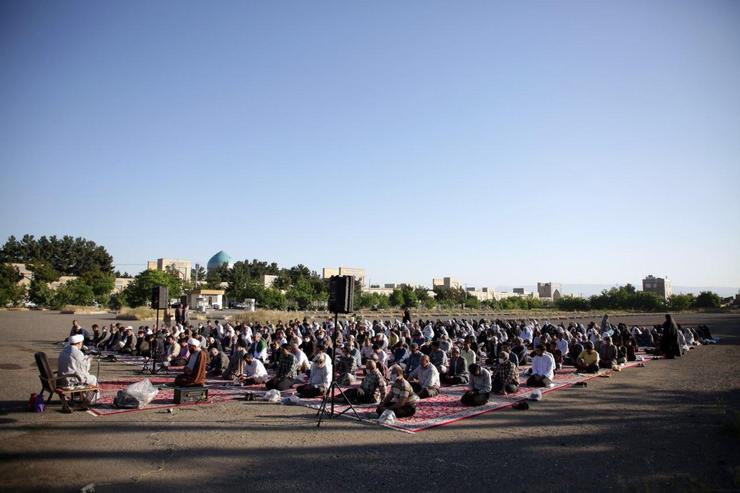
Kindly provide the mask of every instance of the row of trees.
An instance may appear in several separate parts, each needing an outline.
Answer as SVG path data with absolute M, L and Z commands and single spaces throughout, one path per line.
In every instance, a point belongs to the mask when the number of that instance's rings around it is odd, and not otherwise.
M 18 241 L 14 236 L 10 236 L 0 250 L 0 263 L 22 263 L 45 269 L 51 276 L 55 275 L 80 276 L 90 271 L 113 272 L 113 258 L 104 247 L 98 245 L 94 242 L 80 237 L 64 236 L 60 238 L 43 236 L 37 239 L 32 235 L 25 235 Z
M 115 283 L 115 275 L 113 271 L 113 259 L 104 247 L 83 238 L 44 236 L 37 239 L 32 235 L 24 235 L 19 241 L 12 235 L 0 249 L 0 263 L 2 267 L 0 274 L 0 305 L 4 306 L 8 304 L 19 305 L 27 300 L 40 306 L 58 308 L 69 304 L 80 305 L 107 304 Z M 28 287 L 18 283 L 23 277 L 10 263 L 24 263 L 33 274 L 33 279 Z M 57 282 L 63 276 L 77 276 L 55 289 L 51 289 L 48 284 Z
M 565 296 L 555 301 L 555 308 L 566 311 L 580 311 L 613 309 L 641 311 L 682 311 L 691 309 L 714 308 L 721 308 L 722 300 L 718 294 L 708 291 L 701 292 L 697 297 L 692 294 L 674 294 L 666 300 L 652 293 L 637 290 L 630 284 L 602 291 L 599 295 L 594 295 L 588 298 L 572 296 Z

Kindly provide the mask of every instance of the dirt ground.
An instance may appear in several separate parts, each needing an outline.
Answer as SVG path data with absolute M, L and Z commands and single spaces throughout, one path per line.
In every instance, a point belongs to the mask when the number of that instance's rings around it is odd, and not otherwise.
M 97 417 L 81 412 L 61 414 L 57 403 L 38 415 L 24 410 L 29 394 L 40 389 L 32 352 L 44 350 L 54 362 L 59 348 L 52 343 L 65 338 L 75 316 L 33 312 L 1 312 L 0 327 L 4 348 L 0 355 L 0 491 L 75 491 L 92 482 L 97 491 L 322 491 L 568 491 L 740 491 L 740 417 L 740 340 L 740 315 L 696 314 L 676 316 L 682 324 L 707 323 L 722 344 L 697 348 L 681 359 L 657 361 L 604 378 L 590 380 L 587 387 L 552 392 L 525 411 L 506 409 L 412 435 L 338 417 L 317 430 L 314 410 L 257 402 L 235 401 L 168 412 L 154 411 Z M 132 375 L 132 367 L 105 362 L 101 367 L 101 379 Z M 641 325 L 662 322 L 660 314 L 611 318 Z M 105 316 L 76 316 L 86 328 L 94 322 L 111 323 Z

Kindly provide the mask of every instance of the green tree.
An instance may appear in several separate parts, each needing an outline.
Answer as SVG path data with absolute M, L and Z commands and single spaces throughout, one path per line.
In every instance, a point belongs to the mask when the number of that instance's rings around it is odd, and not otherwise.
M 404 297 L 401 289 L 396 288 L 392 292 L 389 297 L 389 302 L 390 306 L 394 307 L 398 307 L 403 305 L 404 301 Z
M 201 282 L 206 282 L 207 274 L 205 269 L 202 265 L 198 265 L 197 269 L 192 267 L 191 272 L 191 282 L 195 283 L 196 281 Z
M 31 283 L 29 289 L 29 300 L 39 306 L 48 307 L 52 305 L 54 296 L 54 291 L 49 287 L 47 282 L 35 278 Z
M 50 305 L 54 308 L 60 308 L 66 305 L 91 306 L 95 300 L 95 294 L 92 288 L 81 279 L 73 279 L 58 287 L 55 291 Z
M 669 298 L 668 305 L 668 309 L 675 312 L 678 311 L 684 311 L 690 309 L 694 303 L 695 299 L 692 294 L 674 294 Z
M 26 296 L 26 287 L 18 283 L 23 277 L 16 268 L 8 264 L 0 264 L 0 307 L 4 307 L 9 305 L 16 306 L 20 305 L 24 300 Z
M 584 298 L 568 295 L 560 298 L 554 301 L 554 305 L 558 310 L 569 311 L 586 311 L 590 310 L 591 306 L 588 300 Z
M 97 270 L 92 270 L 85 273 L 80 279 L 92 289 L 96 302 L 101 305 L 105 305 L 109 301 L 110 295 L 115 286 L 115 277 L 113 273 L 109 272 L 104 272 Z
M 287 301 L 290 302 L 295 303 L 299 309 L 304 310 L 308 308 L 315 300 L 316 293 L 315 292 L 312 285 L 308 279 L 303 278 L 299 278 L 291 288 L 287 291 L 286 296 Z
M 174 276 L 164 271 L 152 270 L 146 270 L 138 274 L 131 283 L 127 286 L 123 292 L 126 302 L 129 306 L 136 307 L 146 305 L 151 299 L 152 288 L 159 286 L 163 286 L 167 287 L 170 298 L 178 298 L 182 293 L 182 281 L 178 276 Z
M 28 267 L 34 274 L 34 280 L 42 281 L 46 283 L 55 282 L 60 278 L 60 274 L 56 271 L 50 263 L 42 259 L 36 259 L 29 263 Z
M 717 294 L 713 292 L 709 291 L 702 291 L 696 298 L 694 304 L 694 308 L 717 308 L 721 307 L 722 302 L 721 297 Z
M 80 276 L 86 272 L 96 269 L 105 272 L 113 272 L 113 260 L 104 247 L 98 245 L 94 242 L 81 237 L 75 238 L 67 235 L 61 238 L 41 236 L 38 240 L 32 235 L 24 235 L 20 241 L 11 235 L 0 250 L 0 262 L 16 262 L 30 264 L 42 260 L 49 263 L 54 270 L 62 275 Z

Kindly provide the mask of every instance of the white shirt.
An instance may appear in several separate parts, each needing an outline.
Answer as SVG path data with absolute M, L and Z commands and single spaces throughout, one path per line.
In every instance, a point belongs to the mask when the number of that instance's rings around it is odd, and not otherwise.
M 555 362 L 554 358 L 550 352 L 544 352 L 542 356 L 535 355 L 532 362 L 532 375 L 542 375 L 552 380 L 554 377 Z
M 268 375 L 264 365 L 261 361 L 257 359 L 253 359 L 251 363 L 252 364 L 245 362 L 244 367 L 244 375 L 249 378 L 250 377 L 256 378 L 267 377 Z
M 435 366 L 430 363 L 425 369 L 420 364 L 410 375 L 418 380 L 422 388 L 433 387 L 440 387 L 440 382 L 439 373 Z
M 569 351 L 569 346 L 567 341 L 566 341 L 564 337 L 563 339 L 559 339 L 557 342 L 557 346 L 558 350 L 560 350 L 563 356 L 567 355 Z
M 427 324 L 422 331 L 422 335 L 423 335 L 425 339 L 430 339 L 434 337 L 434 332 L 431 324 Z
M 310 377 L 309 384 L 317 387 L 328 388 L 331 383 L 331 366 L 324 364 L 326 365 L 321 366 L 317 363 L 313 363 L 311 367 L 311 372 Z
M 299 369 L 304 367 L 304 365 L 308 366 L 308 359 L 304 352 L 302 350 L 298 349 L 294 354 L 296 365 Z

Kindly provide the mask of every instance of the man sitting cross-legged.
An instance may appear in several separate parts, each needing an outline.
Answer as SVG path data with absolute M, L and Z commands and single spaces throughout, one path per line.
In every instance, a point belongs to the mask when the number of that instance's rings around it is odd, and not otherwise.
M 447 368 L 447 372 L 441 375 L 441 381 L 446 385 L 455 385 L 468 383 L 469 379 L 468 368 L 465 359 L 460 355 L 460 351 L 458 347 L 454 346 L 451 350 L 451 357 L 449 360 Z
M 284 343 L 280 348 L 276 374 L 274 377 L 266 382 L 265 386 L 268 390 L 275 389 L 283 391 L 293 386 L 297 373 L 295 358 L 290 349 L 290 344 Z
M 470 375 L 470 390 L 465 393 L 461 399 L 462 404 L 469 406 L 479 406 L 488 402 L 491 390 L 491 374 L 489 370 L 477 364 L 472 364 L 468 367 Z
M 439 394 L 440 382 L 439 373 L 436 367 L 431 364 L 429 356 L 423 355 L 421 358 L 421 363 L 408 377 L 413 380 L 411 384 L 414 391 L 418 393 L 419 397 L 422 399 L 433 397 Z
M 206 375 L 206 370 L 208 363 L 208 357 L 207 353 L 201 349 L 201 343 L 199 339 L 192 338 L 188 340 L 189 358 L 187 363 L 184 368 L 182 373 L 175 378 L 175 385 L 180 386 L 200 386 L 205 383 Z
M 555 361 L 552 355 L 545 350 L 545 346 L 540 343 L 535 347 L 535 355 L 532 361 L 531 374 L 527 381 L 527 385 L 531 387 L 546 387 L 550 385 L 554 377 Z
M 390 392 L 376 409 L 378 415 L 382 414 L 385 410 L 392 410 L 397 418 L 401 418 L 413 416 L 416 411 L 416 404 L 418 400 L 418 396 L 414 393 L 413 389 L 409 383 L 404 377 L 403 370 L 399 365 L 394 365 L 391 370 L 395 377 L 395 381 L 392 386 Z
M 599 356 L 598 352 L 594 350 L 594 346 L 592 342 L 589 341 L 584 344 L 584 350 L 579 355 L 575 364 L 577 371 L 585 373 L 597 373 L 599 370 Z
M 328 357 L 325 353 L 321 352 L 316 355 L 311 366 L 310 375 L 308 383 L 297 387 L 297 396 L 303 398 L 313 398 L 325 394 L 331 384 L 332 375 L 331 374 L 331 366 L 327 363 Z
M 244 360 L 243 373 L 239 378 L 245 385 L 249 385 L 260 384 L 266 382 L 268 378 L 268 373 L 262 361 L 254 357 L 252 353 L 246 353 L 243 357 Z
M 511 360 L 509 355 L 506 351 L 501 351 L 498 356 L 497 363 L 493 368 L 492 383 L 492 391 L 497 394 L 515 393 L 519 387 L 519 369 Z
M 374 403 L 380 402 L 385 398 L 387 390 L 386 380 L 378 369 L 375 360 L 368 360 L 366 363 L 366 375 L 358 388 L 352 388 L 343 392 L 349 402 L 353 404 Z M 339 398 L 343 400 L 340 394 Z

